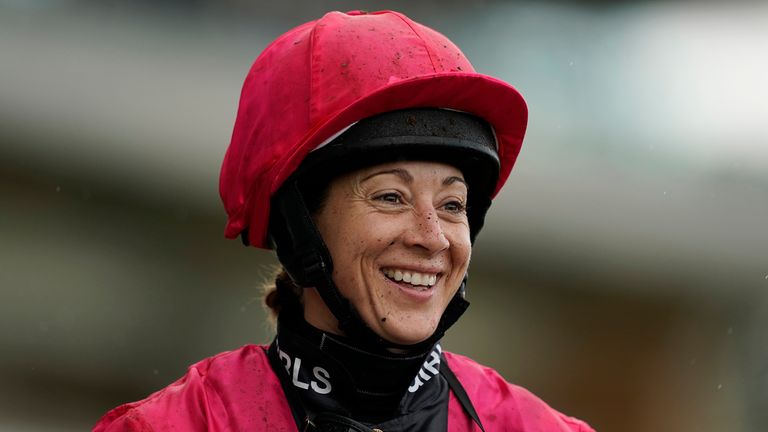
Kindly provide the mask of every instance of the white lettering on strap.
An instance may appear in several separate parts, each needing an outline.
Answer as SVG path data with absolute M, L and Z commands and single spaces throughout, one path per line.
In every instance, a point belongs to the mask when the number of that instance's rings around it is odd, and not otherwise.
M 433 377 L 439 373 L 440 359 L 440 355 L 442 351 L 440 345 L 438 344 L 425 361 L 414 380 L 407 390 L 411 393 L 414 393 L 423 385 Z
M 281 350 L 278 345 L 278 355 L 284 364 L 286 371 L 291 377 L 293 385 L 298 388 L 304 390 L 310 389 L 315 392 L 322 395 L 330 393 L 332 389 L 329 372 L 324 368 L 317 366 L 312 368 L 312 375 L 314 379 L 310 379 L 308 383 L 300 380 L 301 373 L 302 359 L 298 357 L 292 359 L 288 354 Z
M 294 361 L 293 376 L 293 384 L 297 387 L 303 389 L 308 389 L 309 387 L 308 383 L 301 382 L 299 379 L 299 374 L 301 366 L 301 359 L 297 357 Z
M 332 387 L 329 381 L 330 376 L 328 372 L 324 369 L 320 367 L 313 367 L 313 374 L 316 380 L 324 384 L 323 388 L 315 381 L 311 381 L 311 387 L 316 393 L 321 394 L 326 394 L 330 393 Z

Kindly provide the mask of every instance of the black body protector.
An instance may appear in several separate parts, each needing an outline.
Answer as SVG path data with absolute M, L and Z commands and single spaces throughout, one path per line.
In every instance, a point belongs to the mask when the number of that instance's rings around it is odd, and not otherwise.
M 470 114 L 444 109 L 422 108 L 390 112 L 359 121 L 328 143 L 310 153 L 272 199 L 269 233 L 279 259 L 295 284 L 301 287 L 315 287 L 323 300 L 338 321 L 342 337 L 321 332 L 305 322 L 301 311 L 281 311 L 278 327 L 278 335 L 270 348 L 270 360 L 281 379 L 297 420 L 302 427 L 313 424 L 316 430 L 340 431 L 371 430 L 370 426 L 388 419 L 401 419 L 381 430 L 446 430 L 441 418 L 447 420 L 448 387 L 452 380 L 443 373 L 417 392 L 409 393 L 408 388 L 435 354 L 439 359 L 440 348 L 438 342 L 445 332 L 463 313 L 469 304 L 464 298 L 466 278 L 446 309 L 433 335 L 425 341 L 412 345 L 397 344 L 381 338 L 366 325 L 350 302 L 340 293 L 333 280 L 333 263 L 329 252 L 311 217 L 321 204 L 330 181 L 343 174 L 362 168 L 388 162 L 422 160 L 445 163 L 461 170 L 469 187 L 467 213 L 472 242 L 481 228 L 498 178 L 499 164 L 494 133 L 488 123 Z M 336 384 L 326 377 L 329 386 L 350 387 L 336 395 L 308 391 L 295 383 L 314 383 L 322 391 L 322 379 L 300 381 L 300 371 L 293 372 L 288 362 L 294 365 L 299 358 L 317 363 L 319 368 L 345 378 Z M 422 413 L 445 411 L 439 415 L 418 415 L 426 421 L 435 423 L 430 426 L 403 420 L 403 414 L 417 408 Z M 454 378 L 451 388 L 457 395 L 464 392 Z M 394 354 L 387 348 L 395 348 L 407 354 Z M 474 412 L 467 398 L 464 409 Z M 341 429 L 330 429 L 330 425 L 337 425 Z

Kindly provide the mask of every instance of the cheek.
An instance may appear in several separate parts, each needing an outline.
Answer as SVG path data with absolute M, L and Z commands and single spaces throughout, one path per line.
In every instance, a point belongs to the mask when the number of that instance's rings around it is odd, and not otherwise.
M 327 244 L 332 257 L 334 269 L 333 278 L 338 288 L 345 297 L 356 303 L 370 296 L 365 290 L 368 280 L 377 277 L 376 258 L 389 243 L 385 237 L 372 235 L 369 230 L 355 231 L 349 230 L 332 244 Z
M 464 244 L 460 253 L 461 257 L 463 260 L 463 266 L 464 268 L 468 267 L 470 261 L 471 255 L 471 243 L 467 242 L 468 243 Z
M 471 250 L 472 248 L 468 229 L 460 229 L 451 239 L 451 254 L 455 266 L 460 267 L 467 267 L 471 256 Z

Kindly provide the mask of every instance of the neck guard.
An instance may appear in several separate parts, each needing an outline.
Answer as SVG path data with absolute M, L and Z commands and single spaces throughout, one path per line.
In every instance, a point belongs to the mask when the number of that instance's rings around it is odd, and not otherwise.
M 293 314 L 281 314 L 277 336 L 270 348 L 269 356 L 287 394 L 294 393 L 298 401 L 291 403 L 294 413 L 312 418 L 321 413 L 332 413 L 346 416 L 370 425 L 386 423 L 432 425 L 435 421 L 442 422 L 447 416 L 448 384 L 438 377 L 441 360 L 439 343 L 422 351 L 405 354 L 396 354 L 383 350 L 372 352 L 355 346 L 351 340 L 322 332 L 305 322 L 300 316 Z M 300 405 L 300 410 L 296 410 L 295 404 Z M 298 424 L 305 419 L 296 419 Z M 436 415 L 425 416 L 425 412 Z M 419 416 L 414 415 L 418 410 Z

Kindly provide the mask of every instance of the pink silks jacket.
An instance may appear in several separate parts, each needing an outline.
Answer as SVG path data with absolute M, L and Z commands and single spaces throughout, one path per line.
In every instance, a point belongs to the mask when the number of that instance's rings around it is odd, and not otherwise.
M 116 432 L 123 431 L 144 432 L 187 431 L 236 432 L 259 431 L 298 431 L 292 413 L 277 376 L 270 367 L 266 346 L 247 345 L 237 350 L 225 352 L 192 365 L 184 376 L 176 382 L 140 401 L 124 404 L 108 412 L 96 424 L 93 432 Z M 559 413 L 527 390 L 508 383 L 496 372 L 460 355 L 444 352 L 444 357 L 468 394 L 487 432 L 503 431 L 516 432 L 595 432 L 592 428 L 582 421 Z M 448 432 L 479 431 L 478 427 L 464 410 L 455 396 L 451 392 L 448 413 Z

